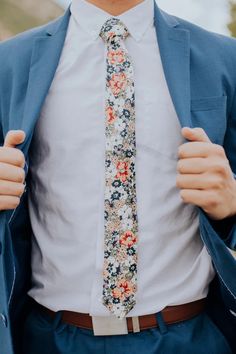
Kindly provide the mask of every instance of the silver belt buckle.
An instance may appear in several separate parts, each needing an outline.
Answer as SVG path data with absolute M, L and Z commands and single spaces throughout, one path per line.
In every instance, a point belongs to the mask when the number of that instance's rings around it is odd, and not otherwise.
M 95 336 L 106 335 L 119 335 L 128 334 L 127 320 L 124 318 L 120 319 L 115 316 L 108 316 L 110 317 L 102 316 L 92 316 L 93 331 Z

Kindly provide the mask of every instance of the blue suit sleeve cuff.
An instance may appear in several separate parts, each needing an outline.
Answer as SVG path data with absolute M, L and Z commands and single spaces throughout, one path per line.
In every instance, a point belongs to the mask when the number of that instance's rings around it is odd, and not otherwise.
M 202 210 L 205 216 L 208 220 L 215 231 L 230 249 L 235 250 L 236 250 L 236 215 L 226 218 L 222 220 L 214 220 L 212 219 Z M 233 172 L 233 175 L 236 180 L 236 173 Z

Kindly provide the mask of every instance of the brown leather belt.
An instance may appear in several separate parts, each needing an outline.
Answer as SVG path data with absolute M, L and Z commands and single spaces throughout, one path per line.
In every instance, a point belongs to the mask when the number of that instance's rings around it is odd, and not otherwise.
M 166 324 L 172 324 L 176 323 L 190 319 L 204 311 L 206 299 L 202 299 L 189 303 L 175 306 L 171 306 L 167 307 L 161 311 L 162 316 L 163 320 Z M 134 332 L 151 328 L 159 327 L 159 326 L 156 314 L 151 314 L 135 317 L 127 317 L 126 319 L 128 332 Z M 61 311 L 62 315 L 61 320 L 68 324 L 76 326 L 81 328 L 94 330 L 92 317 L 88 314 L 69 311 Z M 39 304 L 40 309 L 54 319 L 56 313 L 40 305 Z M 136 323 L 138 319 L 138 330 L 134 328 Z

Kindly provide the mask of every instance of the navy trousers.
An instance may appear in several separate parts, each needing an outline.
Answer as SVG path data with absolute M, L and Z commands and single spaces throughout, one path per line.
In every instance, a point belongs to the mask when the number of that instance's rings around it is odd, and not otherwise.
M 35 307 L 28 316 L 25 323 L 23 341 L 23 353 L 26 354 L 173 354 L 233 354 L 225 338 L 205 312 L 189 320 L 167 326 L 162 322 L 159 328 L 144 330 L 138 333 L 130 333 L 126 335 L 100 336 L 94 336 L 93 331 L 66 324 L 61 321 L 61 314 L 59 311 L 53 320 L 46 314 L 41 312 Z M 161 320 L 160 314 L 157 314 L 159 321 Z

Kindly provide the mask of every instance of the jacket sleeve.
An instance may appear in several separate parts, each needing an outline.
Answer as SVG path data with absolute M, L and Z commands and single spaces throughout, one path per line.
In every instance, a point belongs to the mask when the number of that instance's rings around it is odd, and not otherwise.
M 235 179 L 236 181 L 236 89 L 235 89 L 229 110 L 227 128 L 224 141 L 224 148 L 232 170 Z M 204 213 L 210 222 L 211 225 L 217 233 L 223 240 L 228 247 L 233 250 L 236 250 L 236 215 L 222 220 L 213 220 L 208 217 L 206 213 Z

